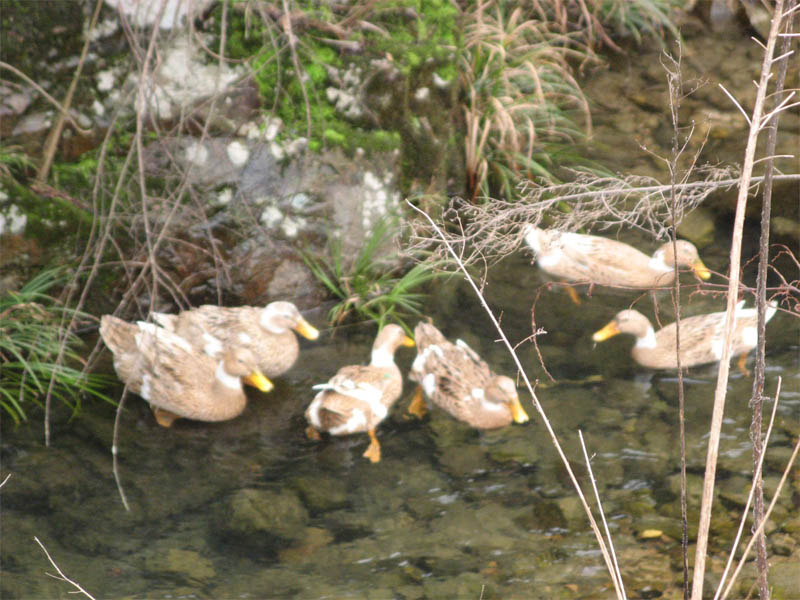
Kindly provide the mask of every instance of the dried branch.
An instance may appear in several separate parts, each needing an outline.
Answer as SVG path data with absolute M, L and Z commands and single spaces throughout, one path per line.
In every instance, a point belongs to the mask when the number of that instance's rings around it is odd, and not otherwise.
M 726 396 L 734 327 L 734 317 L 740 273 L 742 237 L 745 209 L 747 204 L 757 140 L 761 129 L 755 125 L 761 122 L 777 36 L 780 29 L 783 10 L 783 0 L 777 0 L 775 11 L 767 41 L 747 143 L 736 208 L 730 255 L 730 279 L 728 289 L 724 340 L 717 378 L 706 462 L 703 491 L 700 510 L 694 567 L 692 593 L 692 600 L 701 600 L 704 580 L 713 496 L 721 430 Z
M 444 213 L 442 222 L 461 226 L 447 228 L 444 233 L 451 245 L 467 248 L 463 258 L 467 266 L 483 259 L 492 264 L 517 250 L 522 241 L 521 225 L 528 223 L 535 225 L 546 222 L 549 227 L 567 231 L 589 230 L 602 231 L 611 230 L 623 226 L 645 232 L 658 240 L 667 240 L 673 223 L 678 223 L 712 192 L 737 186 L 740 182 L 733 169 L 705 166 L 694 170 L 703 180 L 689 183 L 663 184 L 650 177 L 632 175 L 599 177 L 592 173 L 573 171 L 574 180 L 565 184 L 538 186 L 529 182 L 523 188 L 524 200 L 513 202 L 495 199 L 478 206 L 455 197 Z M 438 248 L 438 259 L 443 251 L 424 221 L 415 224 L 411 245 L 421 248 Z M 775 181 L 800 181 L 799 175 L 776 175 Z M 674 192 L 678 197 L 673 216 L 671 197 Z M 751 186 L 760 183 L 764 177 L 752 177 Z
M 624 591 L 619 585 L 615 573 L 614 562 L 577 479 L 552 427 L 538 399 L 523 367 L 517 355 L 478 286 L 468 272 L 464 263 L 448 240 L 445 234 L 426 213 L 407 201 L 408 206 L 421 215 L 429 224 L 448 253 L 456 262 L 461 272 L 469 283 L 498 332 L 516 365 L 518 370 L 518 374 L 522 377 L 531 396 L 533 404 L 547 430 L 553 444 L 560 458 L 566 469 L 572 484 L 578 495 L 596 538 L 609 573 L 613 582 L 618 600 L 625 599 Z
M 79 584 L 66 576 L 54 561 L 47 550 L 37 537 L 35 535 L 34 539 L 41 548 L 52 566 L 57 570 L 58 574 L 57 576 L 49 573 L 45 573 L 49 576 L 60 581 L 63 581 L 71 585 L 76 588 L 76 591 L 71 593 L 81 593 L 88 598 L 92 600 L 95 600 L 93 596 L 88 592 Z
M 758 454 L 758 459 L 754 467 L 754 483 L 751 487 L 742 516 L 738 530 L 731 548 L 728 560 L 721 576 L 719 585 L 715 594 L 714 600 L 718 600 L 722 591 L 729 571 L 735 557 L 737 548 L 749 513 L 749 509 L 751 504 L 757 496 L 758 491 L 763 494 L 763 489 L 759 490 L 755 482 L 761 483 L 761 478 L 763 462 L 766 454 L 762 452 Z M 770 421 L 765 435 L 763 441 L 763 447 L 768 445 L 774 423 L 780 396 L 782 379 L 779 375 Z M 758 521 L 753 521 L 756 528 L 763 520 L 763 513 Z M 761 537 L 761 535 L 753 537 Z

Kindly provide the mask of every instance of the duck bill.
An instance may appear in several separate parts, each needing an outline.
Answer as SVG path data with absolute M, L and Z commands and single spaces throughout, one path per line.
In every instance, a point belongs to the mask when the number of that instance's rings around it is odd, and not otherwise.
M 696 277 L 703 281 L 708 280 L 711 276 L 711 272 L 704 264 L 699 258 L 691 267 Z
M 295 327 L 295 330 L 301 335 L 307 339 L 312 340 L 316 340 L 319 336 L 319 331 L 304 319 L 301 316 L 301 318 Z
M 510 405 L 512 416 L 515 423 L 521 424 L 529 421 L 529 417 L 519 401 L 519 397 L 515 397 L 511 402 Z
M 415 343 L 413 339 L 405 335 L 401 343 L 403 346 L 410 347 L 414 347 Z
M 612 321 L 601 329 L 593 334 L 592 339 L 596 342 L 601 342 L 606 340 L 620 333 L 620 331 L 616 321 Z
M 249 375 L 243 378 L 244 383 L 258 389 L 263 392 L 270 392 L 274 387 L 273 383 L 257 369 Z

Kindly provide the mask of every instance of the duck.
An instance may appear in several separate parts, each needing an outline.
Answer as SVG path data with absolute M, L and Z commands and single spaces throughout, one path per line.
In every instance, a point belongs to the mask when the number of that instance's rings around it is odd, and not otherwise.
M 375 464 L 381 460 L 381 449 L 375 430 L 402 393 L 402 375 L 394 360 L 395 351 L 401 346 L 414 347 L 414 342 L 399 325 L 389 324 L 381 329 L 373 343 L 369 365 L 353 365 L 342 367 L 328 382 L 312 386 L 318 392 L 304 413 L 309 425 L 306 431 L 309 438 L 320 439 L 319 432 L 323 431 L 335 436 L 340 436 L 366 432 L 369 436 L 370 443 L 363 456 Z
M 422 396 L 423 391 L 433 404 L 441 408 L 458 420 L 478 429 L 491 429 L 503 427 L 514 422 L 522 424 L 530 419 L 520 403 L 515 383 L 510 377 L 495 374 L 489 367 L 466 343 L 459 339 L 453 345 L 432 323 L 420 322 L 415 328 L 414 334 L 418 353 L 411 367 L 409 378 L 418 384 L 408 412 L 420 418 L 426 414 L 427 409 Z
M 175 314 L 152 312 L 153 320 L 166 329 L 176 333 L 185 339 L 195 348 L 217 359 L 228 345 L 247 348 L 259 358 L 258 367 L 266 377 L 274 378 L 288 371 L 295 363 L 299 354 L 299 344 L 294 331 L 310 340 L 316 340 L 320 332 L 304 319 L 295 305 L 287 301 L 274 301 L 263 307 L 244 306 L 240 307 L 223 307 L 212 305 L 205 305 Z
M 243 380 L 264 392 L 272 390 L 272 383 L 258 370 L 256 355 L 244 348 L 231 348 L 224 351 L 220 359 L 215 359 L 197 351 L 183 338 L 152 323 L 141 321 L 130 323 L 111 315 L 102 315 L 100 323 L 100 334 L 113 355 L 114 368 L 118 376 L 131 390 L 149 403 L 159 425 L 169 427 L 179 418 L 213 422 L 229 420 L 241 414 L 248 402 L 242 386 Z
M 535 255 L 538 266 L 549 275 L 568 282 L 620 287 L 651 289 L 672 285 L 675 277 L 674 266 L 690 268 L 698 279 L 705 281 L 710 278 L 711 273 L 699 257 L 697 249 L 690 241 L 677 240 L 674 248 L 672 242 L 667 242 L 655 251 L 651 257 L 626 243 L 598 236 L 542 229 L 527 223 L 523 228 L 524 239 Z M 567 287 L 573 300 L 577 299 L 573 289 Z
M 631 352 L 633 359 L 642 366 L 653 369 L 677 369 L 676 344 L 676 324 L 672 323 L 655 332 L 648 318 L 632 308 L 619 312 L 608 324 L 593 334 L 592 340 L 599 343 L 623 332 L 636 336 L 636 342 Z M 720 361 L 722 357 L 726 312 L 722 311 L 681 319 L 680 336 L 680 357 L 682 368 Z M 740 355 L 738 365 L 740 370 L 747 374 L 745 363 L 748 354 L 757 344 L 757 308 L 744 308 L 744 300 L 736 304 L 734 316 L 735 320 L 731 356 Z M 777 303 L 771 302 L 768 306 L 765 317 L 768 322 L 777 311 Z

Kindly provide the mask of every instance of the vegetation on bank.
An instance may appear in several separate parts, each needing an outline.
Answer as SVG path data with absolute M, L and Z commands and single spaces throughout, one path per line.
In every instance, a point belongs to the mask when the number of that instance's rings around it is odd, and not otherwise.
M 307 137 L 312 150 L 339 145 L 350 153 L 362 147 L 367 153 L 398 148 L 402 155 L 404 194 L 420 192 L 431 180 L 452 181 L 447 192 L 472 198 L 494 196 L 515 199 L 517 183 L 527 180 L 557 181 L 559 167 L 580 163 L 580 156 L 570 147 L 590 129 L 589 108 L 575 78 L 576 69 L 596 59 L 594 52 L 602 44 L 614 46 L 612 37 L 627 36 L 637 39 L 675 29 L 670 20 L 671 2 L 666 0 L 555 2 L 472 1 L 457 5 L 447 0 L 399 0 L 374 4 L 334 7 L 311 2 L 295 2 L 288 20 L 277 6 L 255 7 L 243 1 L 227 17 L 227 51 L 232 58 L 248 60 L 268 112 L 284 123 L 283 138 Z M 221 8 L 216 11 L 216 24 L 221 23 Z
M 476 199 L 494 194 L 514 198 L 519 181 L 529 179 L 554 180 L 559 166 L 579 159 L 570 148 L 589 127 L 590 117 L 574 73 L 602 43 L 612 43 L 603 23 L 617 34 L 639 36 L 658 33 L 668 25 L 669 2 L 659 0 L 588 2 L 592 17 L 588 22 L 578 4 L 570 1 L 518 4 L 507 1 L 398 0 L 352 6 L 295 2 L 287 19 L 279 3 L 234 2 L 228 6 L 225 56 L 249 63 L 267 112 L 283 121 L 279 142 L 306 136 L 311 151 L 338 146 L 351 154 L 363 148 L 367 154 L 397 150 L 401 155 L 403 192 L 412 195 L 434 190 Z M 136 141 L 149 142 L 165 133 L 153 130 L 133 132 L 133 121 L 114 118 L 106 142 L 74 161 L 55 164 L 49 182 L 32 185 L 32 164 L 23 154 L 3 150 L 0 165 L 3 187 L 28 216 L 27 233 L 63 250 L 61 257 L 74 257 L 89 247 L 78 270 L 93 272 L 87 281 L 107 295 L 121 269 L 136 280 L 121 301 L 129 303 L 146 292 L 156 296 L 159 285 L 175 298 L 185 299 L 182 288 L 159 270 L 151 285 L 149 278 L 133 275 L 154 259 L 159 243 L 139 216 L 167 202 L 191 203 L 192 192 L 163 178 L 139 172 L 143 162 Z M 3 408 L 18 421 L 27 415 L 19 398 L 38 398 L 50 390 L 48 369 L 58 389 L 52 393 L 77 410 L 81 393 L 98 394 L 95 379 L 61 365 L 78 363 L 78 338 L 63 326 L 77 314 L 44 293 L 65 282 L 58 277 L 36 277 L 17 293 L 4 297 L 3 330 L 9 332 L 3 383 Z M 323 286 L 339 301 L 329 315 L 334 323 L 353 315 L 382 322 L 403 320 L 418 312 L 425 284 L 438 274 L 426 265 L 397 264 L 385 269 L 377 255 L 396 234 L 396 224 L 379 224 L 354 261 L 345 261 L 332 240 L 326 256 L 306 256 L 307 264 Z M 41 329 L 18 348 L 14 336 L 27 335 L 34 324 Z M 213 13 L 216 29 L 222 22 L 222 4 Z M 203 219 L 209 219 L 209 206 L 197 204 Z
M 75 331 L 67 328 L 72 319 L 91 320 L 90 316 L 65 306 L 47 292 L 67 280 L 62 269 L 46 269 L 30 279 L 19 291 L 6 293 L 0 296 L 0 407 L 16 424 L 27 419 L 26 408 L 33 404 L 41 406 L 48 394 L 71 409 L 74 415 L 79 411 L 82 399 L 85 395 L 112 402 L 103 392 L 110 380 L 105 376 L 83 372 L 80 367 L 85 364 L 83 353 L 84 343 Z

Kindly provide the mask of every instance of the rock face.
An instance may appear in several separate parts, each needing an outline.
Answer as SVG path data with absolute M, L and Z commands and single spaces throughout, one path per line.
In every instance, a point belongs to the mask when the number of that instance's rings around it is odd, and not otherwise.
M 187 245 L 165 244 L 160 261 L 181 284 L 184 293 L 195 300 L 214 296 L 217 289 L 223 289 L 238 301 L 255 305 L 265 304 L 271 300 L 292 298 L 299 307 L 308 307 L 320 301 L 321 290 L 303 261 L 301 251 L 324 252 L 330 240 L 337 240 L 344 264 L 352 261 L 380 219 L 397 214 L 400 195 L 394 182 L 395 156 L 349 157 L 338 151 L 298 156 L 296 149 L 283 147 L 264 139 L 230 138 L 197 139 L 186 137 L 153 144 L 147 149 L 146 166 L 151 173 L 165 178 L 177 171 L 185 174 L 200 196 L 196 204 L 182 206 L 170 226 Z M 156 222 L 163 224 L 172 207 L 153 204 L 149 207 Z M 198 253 L 194 248 L 210 246 L 220 254 Z M 221 272 L 216 262 L 220 255 L 227 268 Z

